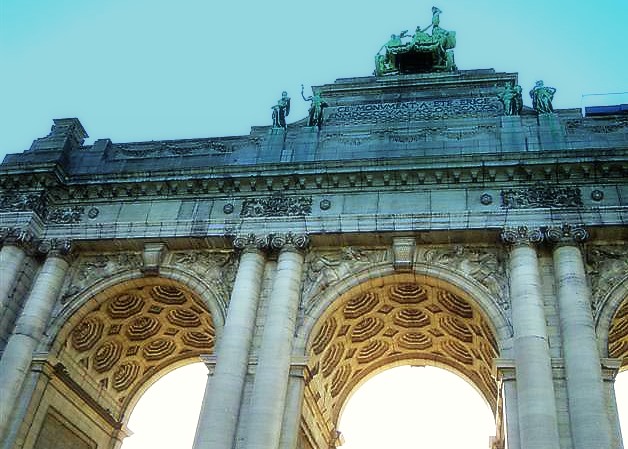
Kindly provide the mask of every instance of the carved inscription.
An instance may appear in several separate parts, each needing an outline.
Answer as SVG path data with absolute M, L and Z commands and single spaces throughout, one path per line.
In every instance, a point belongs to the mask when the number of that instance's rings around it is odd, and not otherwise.
M 395 122 L 401 120 L 428 120 L 455 117 L 488 116 L 498 116 L 503 108 L 496 98 L 460 98 L 458 99 L 376 103 L 351 106 L 340 106 L 330 113 L 328 121 L 344 124 Z
M 521 189 L 514 189 L 504 190 L 501 192 L 502 204 L 502 208 L 522 209 L 529 208 L 556 207 L 558 208 L 573 207 L 582 207 L 583 203 L 580 189 L 576 187 L 562 186 L 552 186 L 539 185 Z
M 246 218 L 265 217 L 294 216 L 299 216 L 310 215 L 312 211 L 312 197 L 286 197 L 282 195 L 276 195 L 270 197 L 260 198 L 256 198 L 244 200 L 242 207 L 241 216 Z

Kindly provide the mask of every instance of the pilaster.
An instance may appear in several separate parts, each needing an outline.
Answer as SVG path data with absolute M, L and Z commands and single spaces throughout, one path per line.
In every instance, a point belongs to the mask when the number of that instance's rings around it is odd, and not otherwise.
M 591 309 L 591 292 L 587 282 L 580 244 L 588 238 L 588 233 L 583 227 L 566 224 L 547 230 L 547 240 L 554 244 L 553 252 L 554 270 L 556 280 L 561 334 L 567 384 L 570 422 L 574 449 L 610 449 L 612 439 L 609 418 L 605 400 L 600 357 Z
M 502 233 L 502 241 L 511 245 L 509 265 L 511 306 L 514 335 L 514 347 L 520 448 L 529 449 L 560 449 L 553 379 L 544 307 L 541 291 L 541 280 L 537 252 L 535 245 L 543 240 L 543 234 L 540 229 L 529 229 L 523 226 L 515 229 L 505 229 Z
M 48 255 L 36 279 L 12 334 L 9 339 L 0 360 L 0 440 L 4 437 L 12 412 L 19 397 L 23 382 L 30 368 L 33 352 L 44 333 L 69 265 L 69 259 L 72 247 L 69 240 L 53 239 L 40 242 L 38 249 Z

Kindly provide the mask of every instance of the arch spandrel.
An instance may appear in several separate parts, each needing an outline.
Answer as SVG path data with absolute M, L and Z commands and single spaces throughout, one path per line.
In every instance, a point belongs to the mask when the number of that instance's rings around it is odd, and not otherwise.
M 469 381 L 480 393 L 495 412 L 497 405 L 497 384 L 493 374 L 493 360 L 501 354 L 500 341 L 510 338 L 508 323 L 500 313 L 501 321 L 493 322 L 481 304 L 466 291 L 450 282 L 443 274 L 435 271 L 411 273 L 395 273 L 380 266 L 355 275 L 365 280 L 355 285 L 355 279 L 333 286 L 336 299 L 310 311 L 308 318 L 313 321 L 305 346 L 310 374 L 307 388 L 317 392 L 306 396 L 307 406 L 316 408 L 332 423 L 337 422 L 344 404 L 355 389 L 374 374 L 391 366 L 407 364 L 429 364 L 446 368 Z

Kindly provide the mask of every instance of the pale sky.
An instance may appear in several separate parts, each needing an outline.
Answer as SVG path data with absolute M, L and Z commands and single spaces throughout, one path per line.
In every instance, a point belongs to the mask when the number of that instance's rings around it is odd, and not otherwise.
M 54 118 L 79 117 L 90 136 L 87 142 L 109 137 L 115 142 L 205 137 L 248 134 L 251 126 L 271 125 L 271 107 L 285 89 L 293 99 L 289 123 L 305 117 L 308 104 L 300 99 L 301 83 L 309 96 L 309 86 L 331 83 L 337 78 L 367 76 L 372 73 L 374 55 L 391 34 L 430 24 L 433 3 L 441 9 L 441 27 L 457 32 L 456 62 L 460 70 L 493 68 L 501 72 L 519 72 L 519 82 L 527 93 L 538 79 L 557 89 L 553 104 L 557 108 L 576 108 L 591 104 L 628 103 L 628 96 L 582 96 L 592 94 L 628 91 L 628 60 L 625 47 L 628 0 L 571 1 L 563 0 L 444 0 L 438 1 L 400 0 L 390 3 L 359 0 L 320 0 L 313 2 L 286 0 L 215 2 L 204 0 L 161 1 L 157 0 L 0 0 L 0 157 L 28 149 L 32 141 L 47 134 Z M 170 399 L 157 399 L 167 407 L 162 414 L 170 419 L 183 417 L 182 409 L 193 412 L 200 402 L 205 381 L 204 366 L 196 367 L 196 374 L 175 381 L 175 398 L 189 398 L 175 406 Z M 174 444 L 162 436 L 152 443 L 125 444 L 124 449 L 186 447 L 180 439 Z M 412 413 L 425 413 L 416 402 L 409 400 L 408 391 L 420 391 L 415 387 L 395 393 L 386 388 L 388 395 L 412 407 Z M 628 374 L 624 373 L 623 387 L 618 386 L 618 399 L 624 401 L 624 429 L 628 428 Z M 187 430 L 191 446 L 196 417 L 182 419 L 192 428 Z M 376 405 L 359 407 L 376 413 L 383 408 Z M 182 434 L 172 429 L 169 433 L 181 438 Z M 422 380 L 434 390 L 442 388 Z M 191 387 L 187 397 L 181 388 Z M 526 93 L 525 104 L 531 103 Z

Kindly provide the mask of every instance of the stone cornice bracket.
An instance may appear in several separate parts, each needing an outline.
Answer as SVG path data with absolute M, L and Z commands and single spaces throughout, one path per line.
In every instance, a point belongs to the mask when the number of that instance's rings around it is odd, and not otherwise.
M 290 232 L 286 233 L 278 233 L 270 236 L 270 248 L 276 250 L 289 250 L 301 252 L 306 250 L 310 243 L 310 237 L 306 234 L 297 234 Z
M 147 276 L 158 276 L 161 263 L 167 251 L 167 245 L 164 243 L 147 243 L 144 245 L 143 258 L 143 265 L 141 269 L 142 273 Z
M 500 235 L 502 241 L 507 244 L 517 246 L 538 244 L 542 242 L 544 238 L 543 232 L 538 228 L 530 229 L 526 226 L 520 226 L 515 228 L 504 228 Z
M 232 243 L 234 248 L 243 252 L 250 251 L 258 252 L 267 250 L 270 246 L 270 235 L 259 235 L 252 233 L 232 236 L 233 241 Z
M 63 239 L 53 238 L 38 241 L 37 250 L 40 254 L 46 255 L 49 257 L 55 257 L 63 259 L 69 263 L 73 256 L 74 245 L 70 239 Z
M 416 249 L 416 239 L 411 237 L 395 237 L 392 244 L 393 264 L 394 269 L 397 271 L 409 272 L 413 270 L 414 261 Z
M 548 227 L 546 231 L 545 230 L 547 241 L 556 245 L 556 246 L 565 245 L 573 245 L 580 244 L 587 240 L 589 236 L 588 231 L 581 225 L 573 225 L 565 223 L 558 227 Z

